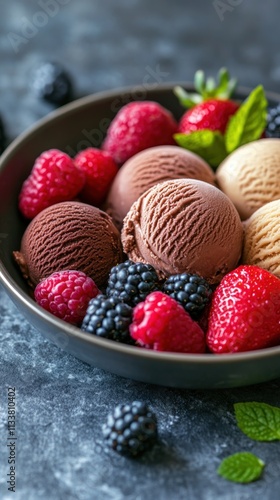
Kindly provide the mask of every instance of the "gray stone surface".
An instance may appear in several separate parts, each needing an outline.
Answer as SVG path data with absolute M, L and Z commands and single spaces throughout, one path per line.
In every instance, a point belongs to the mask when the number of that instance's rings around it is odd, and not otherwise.
M 240 401 L 262 401 L 280 407 L 280 380 L 245 388 L 218 391 L 178 390 L 137 383 L 88 366 L 52 345 L 28 324 L 0 287 L 0 498 L 22 500 L 123 500 L 178 499 L 227 500 L 274 499 L 279 497 L 280 481 L 279 474 L 280 452 L 279 443 L 260 443 L 249 439 L 237 428 L 233 412 L 233 403 Z M 267 89 L 280 90 L 280 59 L 278 51 L 280 6 L 278 1 L 256 2 L 252 0 L 217 2 L 213 1 L 159 0 L 84 0 L 79 2 L 72 0 L 32 0 L 8 2 L 1 0 L 0 29 L 0 112 L 6 124 L 9 141 L 53 109 L 37 100 L 31 89 L 32 70 L 40 60 L 51 59 L 61 61 L 73 76 L 77 97 L 97 91 L 132 84 L 141 84 L 147 74 L 152 74 L 155 82 L 192 80 L 195 69 L 202 68 L 213 74 L 225 64 L 243 85 L 254 86 L 261 82 Z M 130 461 L 104 450 L 100 430 L 109 410 L 120 401 L 146 400 L 158 415 L 160 440 L 152 451 L 138 460 Z M 241 450 L 252 451 L 267 464 L 263 476 L 259 481 L 246 486 L 230 483 L 217 476 L 216 469 L 225 456 Z M 16 494 L 7 490 L 8 455 L 7 448 L 7 386 L 16 388 L 17 420 L 16 470 L 17 474 Z

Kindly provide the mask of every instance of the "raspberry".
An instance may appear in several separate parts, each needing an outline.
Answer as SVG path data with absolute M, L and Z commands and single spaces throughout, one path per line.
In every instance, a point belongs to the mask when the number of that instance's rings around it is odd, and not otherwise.
M 175 144 L 173 137 L 177 130 L 177 124 L 171 113 L 156 102 L 150 101 L 136 101 L 126 105 L 119 111 L 109 127 L 107 134 L 102 146 L 102 149 L 110 153 L 113 158 L 118 165 L 122 165 L 126 160 L 143 150 L 154 146 L 163 145 Z
M 72 96 L 72 83 L 70 77 L 60 64 L 51 62 L 45 62 L 34 71 L 32 87 L 39 98 L 58 106 L 65 104 L 71 100 Z
M 85 315 L 89 301 L 100 293 L 100 292 L 93 280 L 84 273 L 80 271 L 70 270 L 55 272 L 48 277 L 42 280 L 35 288 L 34 295 L 36 302 L 43 308 L 59 318 L 69 323 L 76 325 L 80 325 Z
M 209 349 L 216 354 L 241 352 L 265 348 L 280 344 L 280 279 L 267 271 L 256 266 L 244 265 L 237 268 L 226 275 L 213 293 L 208 320 L 208 328 L 206 338 Z
M 85 173 L 85 184 L 80 194 L 81 200 L 85 202 L 96 206 L 100 206 L 106 197 L 112 182 L 118 171 L 117 165 L 109 154 L 96 148 L 88 148 L 76 155 L 74 162 L 77 167 Z
M 203 331 L 197 323 L 192 320 L 190 316 L 176 300 L 159 291 L 155 291 L 148 295 L 144 302 L 139 303 L 133 310 L 133 320 L 129 328 L 132 338 L 136 340 L 139 345 L 159 351 L 167 351 L 187 353 L 201 353 L 205 352 L 205 344 Z
M 103 434 L 108 446 L 120 454 L 129 457 L 135 457 L 150 449 L 157 440 L 157 421 L 156 416 L 145 403 L 139 401 L 135 401 L 130 404 L 120 404 L 114 409 L 113 413 L 108 416 L 107 423 L 103 425 Z
M 44 209 L 56 203 L 73 200 L 81 190 L 84 184 L 85 178 L 84 173 L 76 167 L 72 159 L 65 153 L 56 149 L 52 149 L 42 153 L 36 160 L 32 170 L 29 176 L 23 184 L 19 197 L 19 207 L 23 215 L 27 218 L 31 219 Z
M 106 294 L 113 297 L 118 297 L 126 303 L 133 306 L 144 300 L 148 294 L 160 288 L 160 283 L 155 270 L 151 265 L 140 263 L 135 263 L 129 260 L 112 268 L 110 272 Z
M 163 285 L 162 290 L 165 293 L 169 295 L 180 303 L 193 319 L 198 320 L 205 307 L 209 301 L 212 291 L 206 280 L 194 274 L 182 273 L 184 274 L 173 275 L 168 278 Z
M 129 333 L 129 325 L 132 319 L 132 308 L 117 297 L 107 297 L 104 295 L 100 295 L 89 302 L 88 308 L 81 327 L 82 330 L 100 337 L 124 343 L 132 344 L 134 343 Z

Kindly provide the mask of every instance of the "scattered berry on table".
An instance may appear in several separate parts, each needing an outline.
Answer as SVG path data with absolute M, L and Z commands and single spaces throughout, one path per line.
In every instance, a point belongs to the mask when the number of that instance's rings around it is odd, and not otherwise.
M 107 297 L 104 295 L 100 295 L 90 301 L 88 305 L 87 311 L 82 324 L 81 329 L 86 332 L 96 335 L 100 337 L 128 344 L 135 344 L 129 333 L 129 325 L 132 320 L 132 308 L 117 297 Z
M 80 195 L 80 199 L 85 202 L 99 207 L 106 197 L 112 182 L 118 171 L 118 167 L 112 157 L 106 152 L 96 148 L 87 148 L 77 154 L 74 160 L 75 165 L 85 173 L 85 183 Z
M 198 320 L 202 313 L 205 307 L 209 302 L 212 293 L 212 289 L 206 280 L 194 274 L 183 273 L 181 274 L 173 275 L 166 279 L 161 290 L 170 296 L 180 303 L 193 319 Z
M 267 271 L 256 266 L 244 265 L 237 268 L 226 275 L 213 293 L 208 320 L 208 327 L 206 339 L 209 350 L 216 354 L 241 352 L 265 348 L 280 344 L 280 279 Z
M 265 132 L 265 136 L 271 138 L 280 138 L 280 104 L 276 105 L 278 106 L 270 107 L 268 108 L 267 121 L 267 126 Z
M 144 403 L 140 401 L 135 401 L 130 404 L 120 404 L 114 409 L 113 413 L 108 416 L 106 424 L 103 425 L 103 434 L 108 446 L 120 454 L 129 457 L 136 457 L 148 450 L 155 444 L 158 435 L 157 426 L 157 420 L 156 416 L 150 408 Z
M 27 218 L 31 219 L 44 209 L 56 203 L 64 201 L 72 201 L 81 190 L 84 184 L 85 178 L 84 172 L 78 169 L 71 158 L 65 153 L 56 149 L 52 149 L 42 153 L 36 160 L 32 170 L 29 176 L 23 184 L 19 197 L 19 207 L 23 215 Z
M 205 352 L 205 343 L 204 334 L 201 328 L 175 299 L 159 291 L 155 291 L 148 295 L 144 302 L 140 302 L 133 310 L 133 320 L 129 328 L 132 338 L 141 346 L 160 351 L 166 351 L 188 353 L 201 353 Z
M 165 145 L 176 145 L 173 136 L 177 131 L 177 124 L 174 118 L 170 112 L 159 104 L 152 101 L 136 101 L 123 106 L 112 121 L 107 132 L 102 148 L 110 154 L 118 165 L 122 165 L 124 162 L 137 153 L 143 150 L 154 146 Z
M 147 295 L 153 291 L 160 289 L 160 282 L 155 270 L 151 265 L 142 263 L 135 263 L 129 260 L 128 260 L 123 263 L 116 266 L 111 269 L 106 290 L 106 295 L 114 297 L 118 297 L 126 303 L 132 306 L 134 306 L 145 299 Z
M 53 62 L 45 62 L 36 68 L 34 72 L 32 85 L 34 90 L 38 97 L 57 106 L 63 105 L 70 101 L 72 98 L 73 85 L 70 76 L 60 64 Z
M 3 152 L 6 146 L 6 137 L 4 125 L 2 118 L 0 116 L 0 155 Z
M 96 297 L 100 292 L 93 280 L 84 273 L 80 271 L 70 270 L 65 270 L 52 273 L 49 277 L 41 281 L 35 288 L 34 295 L 36 302 L 43 308 L 59 318 L 69 323 L 76 325 L 80 325 L 86 313 L 89 301 L 94 297 Z

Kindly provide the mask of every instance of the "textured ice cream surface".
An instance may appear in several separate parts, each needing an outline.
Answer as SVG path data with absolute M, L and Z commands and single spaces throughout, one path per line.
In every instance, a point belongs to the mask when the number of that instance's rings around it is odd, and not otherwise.
M 244 224 L 245 231 L 242 261 L 245 264 L 249 264 L 256 265 L 274 274 L 280 278 L 280 199 L 271 202 L 258 209 Z
M 34 287 L 42 280 L 54 272 L 69 269 L 82 271 L 88 276 L 92 278 L 98 287 L 103 287 L 106 283 L 111 267 L 121 262 L 123 254 L 119 233 L 108 214 L 90 205 L 78 202 L 62 202 L 45 209 L 36 216 L 28 226 L 22 238 L 20 251 L 14 251 L 14 257 L 20 268 L 24 277 L 28 280 L 29 284 Z
M 280 198 L 280 139 L 261 139 L 242 146 L 229 155 L 221 164 L 218 168 L 216 174 L 218 184 L 222 191 L 230 197 L 237 209 L 242 219 L 244 220 L 251 216 L 256 210 L 267 203 Z
M 196 154 L 177 146 L 157 146 L 143 151 L 130 158 L 120 169 L 112 184 L 106 201 L 105 210 L 113 219 L 117 227 L 121 229 L 124 218 L 131 206 L 143 193 L 156 184 L 168 180 L 180 178 L 189 178 L 198 179 L 215 185 L 215 177 L 214 173 L 208 164 Z
M 211 284 L 219 283 L 223 276 L 237 265 L 241 255 L 243 238 L 243 227 L 237 211 L 227 196 L 214 186 L 202 181 L 191 179 L 180 179 L 163 182 L 152 187 L 135 202 L 125 218 L 121 235 L 124 251 L 131 260 L 149 263 L 154 266 L 161 278 L 184 272 L 196 273 L 204 278 Z

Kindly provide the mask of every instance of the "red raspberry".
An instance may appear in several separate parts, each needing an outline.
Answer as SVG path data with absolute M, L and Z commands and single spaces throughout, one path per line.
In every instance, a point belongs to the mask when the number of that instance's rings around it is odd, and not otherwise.
M 133 310 L 133 320 L 129 328 L 132 338 L 136 340 L 139 345 L 159 351 L 167 351 L 187 353 L 201 353 L 205 352 L 205 342 L 203 332 L 199 326 L 176 300 L 158 290 L 148 295 L 144 302 L 139 303 Z
M 92 279 L 82 272 L 73 270 L 63 270 L 65 271 L 54 272 L 48 277 L 42 280 L 36 287 L 34 292 L 34 296 L 37 303 L 46 310 L 61 319 L 69 323 L 76 325 L 80 325 L 85 315 L 89 301 L 101 293 Z
M 42 153 L 36 160 L 32 170 L 29 176 L 23 184 L 19 198 L 19 207 L 23 215 L 30 219 L 34 218 L 40 211 L 56 203 L 64 201 L 69 201 L 76 197 L 82 188 L 84 184 L 85 177 L 83 172 L 76 167 L 72 159 L 65 153 L 56 149 L 52 149 Z
M 173 136 L 177 131 L 177 124 L 171 113 L 159 104 L 152 101 L 136 101 L 126 105 L 119 111 L 109 127 L 105 140 L 101 148 L 110 153 L 116 163 L 120 165 L 137 153 L 143 150 L 154 146 L 163 145 L 171 145 L 175 144 Z
M 222 280 L 213 295 L 208 321 L 207 344 L 210 350 L 215 353 L 233 353 L 259 349 L 280 344 L 280 279 L 267 271 L 256 266 L 243 265 L 228 273 Z
M 99 207 L 106 197 L 112 182 L 118 171 L 118 167 L 110 155 L 106 152 L 96 148 L 88 148 L 76 155 L 74 162 L 77 167 L 85 173 L 85 184 L 80 194 L 81 200 L 85 202 Z

